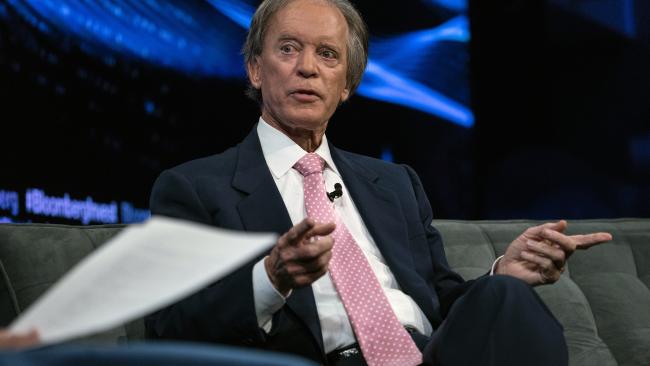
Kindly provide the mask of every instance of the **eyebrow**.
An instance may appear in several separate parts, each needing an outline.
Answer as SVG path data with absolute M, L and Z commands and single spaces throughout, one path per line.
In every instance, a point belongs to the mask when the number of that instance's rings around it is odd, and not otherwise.
M 303 42 L 299 40 L 296 36 L 288 34 L 279 34 L 281 35 L 277 38 L 277 42 L 288 41 L 297 41 L 297 42 L 302 44 Z M 321 41 L 318 43 L 318 47 L 325 47 L 330 48 L 340 53 L 341 49 L 341 48 L 337 46 L 333 43 L 328 41 Z
M 278 37 L 277 41 L 281 41 L 292 40 L 298 41 L 297 37 L 287 34 L 282 34 Z

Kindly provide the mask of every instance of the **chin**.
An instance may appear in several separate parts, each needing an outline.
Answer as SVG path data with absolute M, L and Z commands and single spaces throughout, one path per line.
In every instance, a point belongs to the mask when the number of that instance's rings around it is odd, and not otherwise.
M 313 111 L 306 110 L 302 110 L 294 111 L 286 115 L 288 121 L 295 127 L 301 128 L 309 130 L 314 130 L 320 128 L 328 122 L 329 118 L 325 113 Z

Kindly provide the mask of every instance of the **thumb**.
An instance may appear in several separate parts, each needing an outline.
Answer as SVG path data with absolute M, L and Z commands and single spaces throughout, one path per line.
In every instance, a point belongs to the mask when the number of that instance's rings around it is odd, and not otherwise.
M 336 229 L 336 225 L 334 222 L 332 222 L 321 224 L 316 224 L 309 232 L 306 237 L 317 236 L 325 236 L 331 234 Z

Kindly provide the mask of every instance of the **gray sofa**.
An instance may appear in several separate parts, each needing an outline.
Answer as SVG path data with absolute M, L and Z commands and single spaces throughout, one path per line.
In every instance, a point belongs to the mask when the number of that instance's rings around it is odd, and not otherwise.
M 570 353 L 571 366 L 631 366 L 650 365 L 650 219 L 618 219 L 614 220 L 580 220 L 569 222 L 570 233 L 609 231 L 615 236 L 613 242 L 576 253 L 571 259 L 567 271 L 556 285 L 538 287 L 537 290 L 564 327 Z M 36 224 L 1 224 L 0 232 L 0 325 L 6 325 L 26 308 L 73 265 L 119 231 L 123 226 L 75 226 Z M 433 223 L 443 235 L 450 265 L 466 278 L 473 278 L 485 273 L 498 255 L 504 251 L 509 242 L 526 228 L 537 223 L 533 221 L 458 221 L 438 220 Z M 138 320 L 123 326 L 94 336 L 89 339 L 107 342 L 125 342 L 142 339 L 144 332 L 142 321 Z

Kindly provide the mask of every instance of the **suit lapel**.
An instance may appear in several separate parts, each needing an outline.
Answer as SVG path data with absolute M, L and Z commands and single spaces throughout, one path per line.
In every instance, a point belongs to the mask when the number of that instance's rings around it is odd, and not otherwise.
M 381 181 L 377 174 L 362 165 L 350 160 L 341 151 L 330 144 L 330 149 L 332 157 L 353 200 L 367 228 L 402 289 L 408 293 L 410 288 L 407 273 L 414 268 L 413 259 L 408 249 L 403 247 L 408 242 L 407 224 L 401 212 L 401 206 L 399 200 L 393 191 L 381 185 Z
M 236 205 L 244 227 L 248 231 L 271 231 L 282 235 L 292 227 L 292 222 L 263 155 L 256 129 L 255 127 L 239 146 L 236 171 L 233 177 L 232 186 L 247 195 Z M 313 293 L 311 287 L 294 289 L 286 304 L 307 326 L 322 350 L 323 346 L 322 335 Z

